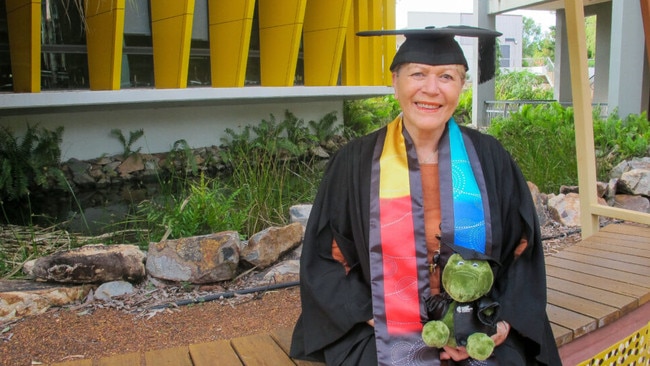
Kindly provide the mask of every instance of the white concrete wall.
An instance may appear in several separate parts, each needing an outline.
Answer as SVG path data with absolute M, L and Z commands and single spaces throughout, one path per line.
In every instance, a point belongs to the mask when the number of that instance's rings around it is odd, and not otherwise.
M 156 90 L 152 89 L 135 89 L 116 91 L 79 91 L 0 94 L 0 126 L 10 127 L 16 136 L 21 136 L 28 125 L 42 127 L 51 130 L 63 125 L 62 162 L 72 158 L 86 160 L 106 155 L 120 154 L 125 149 L 118 139 L 110 134 L 112 129 L 119 129 L 128 141 L 130 131 L 143 129 L 144 135 L 131 148 L 132 152 L 141 147 L 141 153 L 169 152 L 176 141 L 183 139 L 193 148 L 202 147 L 221 144 L 227 127 L 236 131 L 248 125 L 257 125 L 263 120 L 269 120 L 272 114 L 277 122 L 282 121 L 287 110 L 306 123 L 311 120 L 318 121 L 330 112 L 336 112 L 338 122 L 343 123 L 343 100 L 364 98 L 392 94 L 392 87 L 250 87 L 245 88 L 201 88 Z
M 283 121 L 286 109 L 306 122 L 312 120 L 318 121 L 325 115 L 333 111 L 337 112 L 338 121 L 342 122 L 342 101 L 330 101 L 326 102 L 276 103 L 252 105 L 172 107 L 163 107 L 136 109 L 118 109 L 103 111 L 99 113 L 92 111 L 54 113 L 13 116 L 0 119 L 3 126 L 8 126 L 19 135 L 28 125 L 37 125 L 52 130 L 60 126 L 65 127 L 61 147 L 63 161 L 73 158 L 85 160 L 105 155 L 121 154 L 124 146 L 111 134 L 111 129 L 119 129 L 128 141 L 130 131 L 144 129 L 144 135 L 131 148 L 132 152 L 141 147 L 141 153 L 169 152 L 176 140 L 185 139 L 192 148 L 216 145 L 220 145 L 226 127 L 236 130 L 247 125 L 257 125 L 262 119 L 269 120 L 272 113 L 277 122 Z

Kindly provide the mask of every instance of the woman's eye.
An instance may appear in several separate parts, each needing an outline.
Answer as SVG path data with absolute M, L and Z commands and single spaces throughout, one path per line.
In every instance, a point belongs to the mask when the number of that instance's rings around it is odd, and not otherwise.
M 452 80 L 454 79 L 452 75 L 448 74 L 443 74 L 442 73 L 441 78 L 447 80 Z
M 416 72 L 416 73 L 411 74 L 411 76 L 417 79 L 421 79 L 425 77 L 424 73 L 420 72 Z

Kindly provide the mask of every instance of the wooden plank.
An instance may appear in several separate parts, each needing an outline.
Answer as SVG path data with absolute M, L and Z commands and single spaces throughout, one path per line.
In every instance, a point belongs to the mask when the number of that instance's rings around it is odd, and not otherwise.
M 290 348 L 292 332 L 292 328 L 282 328 L 280 329 L 275 329 L 272 333 L 271 331 L 271 336 L 287 355 L 290 353 Z M 299 366 L 309 366 L 324 365 L 324 363 L 316 362 L 294 359 L 292 359 L 295 364 Z
M 596 302 L 588 299 L 552 289 L 547 290 L 548 303 L 567 309 L 575 311 L 579 313 L 593 318 L 597 320 L 599 328 L 612 322 L 620 317 L 621 313 L 618 308 Z
M 636 284 L 632 284 L 601 277 L 589 274 L 574 271 L 563 268 L 547 265 L 546 272 L 548 277 L 555 277 L 574 282 L 581 283 L 587 286 L 598 288 L 610 292 L 637 298 L 640 304 L 650 301 L 650 283 L 647 284 L 648 287 L 644 287 Z
M 614 253 L 620 253 L 632 255 L 640 257 L 646 258 L 646 261 L 650 261 L 650 247 L 647 249 L 643 249 L 633 248 L 616 245 L 612 245 L 609 243 L 605 243 L 594 240 L 594 241 L 585 242 L 579 246 L 607 251 Z
M 236 353 L 232 348 L 229 341 L 225 340 L 220 340 L 218 341 L 208 342 L 190 345 L 189 348 L 190 356 L 194 366 L 210 366 L 216 364 L 226 366 L 241 366 L 242 363 Z
M 623 272 L 619 270 L 610 268 L 577 262 L 555 256 L 550 256 L 546 258 L 547 265 L 550 265 L 560 267 L 574 271 L 590 274 L 597 276 L 632 284 L 642 285 L 648 283 L 648 277 L 631 273 Z
M 619 309 L 624 313 L 628 312 L 639 306 L 636 298 L 618 294 L 577 283 L 553 277 L 547 277 L 547 288 L 566 293 L 618 309 Z
M 112 356 L 99 359 L 96 363 L 97 366 L 141 366 L 141 353 L 137 352 L 130 353 Z
M 648 238 L 644 236 L 638 236 L 620 233 L 610 233 L 604 232 L 591 237 L 585 239 L 586 241 L 595 239 L 600 240 L 605 240 L 617 242 L 621 245 L 630 246 L 636 247 L 640 249 L 648 247 Z
M 573 333 L 571 330 L 561 326 L 551 322 L 551 327 L 557 347 L 568 343 L 573 340 Z
M 91 359 L 79 359 L 81 360 L 77 360 L 65 361 L 57 363 L 51 364 L 51 366 L 92 366 L 93 362 Z
M 618 262 L 614 260 L 610 260 L 576 253 L 569 251 L 562 251 L 553 256 L 556 258 L 561 258 L 573 261 L 577 263 L 584 263 L 593 266 L 593 270 L 598 272 L 601 267 L 613 269 L 620 271 L 639 275 L 647 277 L 650 277 L 650 266 L 644 265 L 638 265 Z
M 600 232 L 612 233 L 633 235 L 636 236 L 644 236 L 650 239 L 650 227 L 643 225 L 635 225 L 615 224 L 611 224 L 601 228 Z
M 562 308 L 551 304 L 547 304 L 547 313 L 550 321 L 555 324 L 571 330 L 573 334 L 574 339 L 594 330 L 597 329 L 597 321 L 594 319 L 567 309 Z
M 172 348 L 149 351 L 145 353 L 145 362 L 146 366 L 193 366 L 190 358 L 189 351 L 187 346 L 181 346 Z
M 564 249 L 567 251 L 590 256 L 595 257 L 612 260 L 619 262 L 626 263 L 641 265 L 650 265 L 650 259 L 641 256 L 637 256 L 625 253 L 618 253 L 606 250 L 598 249 L 593 247 L 583 246 L 574 246 Z
M 604 234 L 595 237 L 591 237 L 583 241 L 578 245 L 587 245 L 592 242 L 596 242 L 601 243 L 608 244 L 613 247 L 615 246 L 619 246 L 623 248 L 636 249 L 647 251 L 650 250 L 650 245 L 647 243 L 650 239 L 646 238 L 638 237 L 632 237 L 641 240 L 631 240 L 628 238 L 622 237 L 621 234 Z
M 293 366 L 294 364 L 275 341 L 267 334 L 260 334 L 251 336 L 236 338 L 231 340 L 231 345 L 235 350 L 244 365 L 249 366 L 261 366 L 265 365 L 272 366 Z

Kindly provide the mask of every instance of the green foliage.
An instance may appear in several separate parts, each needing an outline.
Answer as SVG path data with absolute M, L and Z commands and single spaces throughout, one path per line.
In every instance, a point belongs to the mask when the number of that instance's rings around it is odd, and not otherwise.
M 144 135 L 143 129 L 132 131 L 129 132 L 129 139 L 127 140 L 120 129 L 111 129 L 111 136 L 115 137 L 119 140 L 123 147 L 123 153 L 122 155 L 123 159 L 127 159 L 130 155 L 140 153 L 141 147 L 134 151 L 132 149 L 133 144 Z
M 598 162 L 597 168 L 599 179 L 606 180 L 611 169 L 620 162 L 635 157 L 641 157 L 646 156 L 650 153 L 649 149 L 650 145 L 650 124 L 645 110 L 641 115 L 628 115 L 625 119 L 621 119 L 616 112 L 612 113 L 609 117 L 604 120 L 595 118 L 594 127 L 594 143 L 596 147 L 596 158 Z
M 248 215 L 247 207 L 236 206 L 241 203 L 238 199 L 242 190 L 231 190 L 217 180 L 210 180 L 201 175 L 200 180 L 189 183 L 187 189 L 176 195 L 166 195 L 157 200 L 149 200 L 141 202 L 138 206 L 138 216 L 142 218 L 142 222 L 149 226 L 149 241 L 158 241 L 164 238 L 174 239 L 229 230 L 239 231 L 243 227 Z
M 349 100 L 344 102 L 344 128 L 346 137 L 356 137 L 364 135 L 377 129 L 385 125 L 395 119 L 400 112 L 399 104 L 392 94 L 387 96 L 356 100 Z
M 575 144 L 575 133 L 573 108 L 564 108 L 558 103 L 536 106 L 524 105 L 519 112 L 513 113 L 507 118 L 495 118 L 487 132 L 497 138 L 512 155 L 527 179 L 535 183 L 544 192 L 557 192 L 562 185 L 577 185 L 577 166 Z M 650 142 L 650 127 L 645 113 L 638 115 L 631 115 L 622 120 L 613 114 L 604 120 L 597 117 L 599 111 L 594 111 L 594 139 L 598 180 L 607 181 L 612 167 L 627 159 L 646 156 Z
M 577 184 L 577 167 L 575 147 L 575 134 L 573 124 L 573 110 L 569 108 L 565 109 L 558 103 L 536 106 L 524 105 L 519 112 L 513 113 L 507 119 L 499 118 L 494 119 L 487 132 L 497 138 L 511 154 L 522 170 L 526 179 L 537 184 L 542 192 L 556 192 L 561 185 Z
M 545 59 L 555 60 L 555 27 L 551 27 L 550 32 L 542 32 L 541 26 L 534 21 L 534 19 L 527 17 L 523 17 L 523 50 L 524 66 L 542 66 Z
M 515 72 L 505 72 L 500 74 L 495 81 L 495 95 L 497 100 L 548 100 L 553 99 L 553 90 L 545 86 L 542 78 L 528 71 L 519 71 Z
M 59 167 L 61 154 L 60 145 L 62 140 L 63 126 L 52 131 L 27 125 L 27 129 L 21 140 L 7 127 L 0 128 L 0 197 L 5 197 L 9 200 L 17 200 L 27 197 L 32 189 L 36 187 L 46 190 L 57 187 L 65 190 L 66 184 L 65 176 Z
M 226 130 L 228 137 L 224 138 L 223 161 L 229 166 L 231 173 L 228 181 L 231 187 L 239 187 L 238 205 L 246 207 L 248 218 L 241 233 L 249 236 L 267 227 L 285 225 L 288 221 L 287 213 L 290 206 L 303 202 L 309 202 L 313 200 L 318 182 L 321 173 L 313 167 L 315 162 L 307 152 L 336 130 L 334 125 L 335 115 L 330 113 L 318 122 L 310 121 L 309 125 L 316 131 L 314 135 L 305 124 L 287 111 L 284 120 L 278 124 L 272 114 L 270 120 L 264 120 L 257 126 L 246 126 L 238 133 L 230 129 Z
M 198 168 L 196 159 L 193 154 L 192 150 L 186 140 L 181 139 L 176 141 L 175 141 L 169 153 L 168 153 L 166 161 L 167 167 L 170 171 L 181 171 L 196 176 L 198 173 Z M 178 162 L 179 166 L 174 166 L 174 162 Z
M 454 117 L 457 123 L 465 125 L 467 124 L 471 124 L 472 120 L 472 98 L 473 92 L 471 88 L 467 88 L 460 94 L 459 102 L 455 112 L 454 113 Z

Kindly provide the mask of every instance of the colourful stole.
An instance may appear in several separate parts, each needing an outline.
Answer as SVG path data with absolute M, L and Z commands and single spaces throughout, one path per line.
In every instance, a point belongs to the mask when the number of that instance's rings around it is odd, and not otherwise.
M 423 200 L 420 172 L 416 152 L 410 137 L 403 127 L 402 118 L 398 118 L 387 126 L 384 138 L 379 137 L 374 153 L 371 179 L 370 224 L 370 255 L 373 308 L 379 365 L 438 365 L 438 350 L 426 346 L 421 339 L 421 329 L 426 317 L 423 299 L 429 294 L 429 274 L 425 236 Z M 486 225 L 489 221 L 487 200 L 481 192 L 485 192 L 482 174 L 473 145 L 464 143 L 463 135 L 452 117 L 447 125 L 447 129 L 439 144 L 439 155 L 441 210 L 441 230 L 443 239 L 485 253 L 487 242 L 489 247 L 489 233 Z

